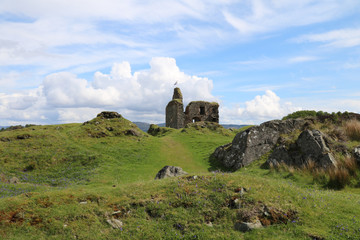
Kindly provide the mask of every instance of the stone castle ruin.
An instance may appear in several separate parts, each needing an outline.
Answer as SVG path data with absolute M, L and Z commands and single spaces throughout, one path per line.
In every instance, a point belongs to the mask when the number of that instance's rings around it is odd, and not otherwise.
M 173 97 L 166 107 L 166 127 L 175 128 L 177 129 L 182 128 L 189 123 L 202 121 L 206 121 L 219 123 L 219 111 L 218 113 L 219 104 L 215 102 L 195 101 L 190 102 L 187 106 L 184 113 L 183 98 L 180 88 L 175 88 L 174 90 Z

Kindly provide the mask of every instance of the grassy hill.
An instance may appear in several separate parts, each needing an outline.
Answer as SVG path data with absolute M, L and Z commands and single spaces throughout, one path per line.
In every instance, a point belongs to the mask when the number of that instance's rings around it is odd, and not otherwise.
M 214 124 L 195 123 L 181 130 L 167 129 L 154 136 L 144 133 L 134 124 L 122 117 L 109 119 L 98 117 L 86 123 L 44 126 L 35 126 L 0 132 L 0 239 L 7 239 L 360 239 L 360 190 L 356 187 L 347 187 L 340 191 L 330 190 L 314 181 L 312 176 L 306 173 L 278 171 L 260 167 L 264 160 L 260 159 L 255 163 L 234 173 L 216 171 L 219 167 L 210 156 L 216 147 L 231 142 L 235 135 L 244 129 L 231 131 Z M 156 173 L 165 165 L 181 166 L 190 175 L 171 179 L 154 180 Z M 249 221 L 256 216 L 260 218 L 265 228 L 243 233 L 234 229 L 235 224 L 245 219 Z M 20 183 L 14 184 L 6 183 L 13 177 L 19 178 Z M 118 223 L 119 228 L 113 228 L 110 223 Z

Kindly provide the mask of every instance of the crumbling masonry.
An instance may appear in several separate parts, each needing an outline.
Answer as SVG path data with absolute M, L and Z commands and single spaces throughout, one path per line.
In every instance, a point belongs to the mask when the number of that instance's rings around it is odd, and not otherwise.
M 195 101 L 190 102 L 187 106 L 185 112 L 184 111 L 183 101 L 183 97 L 181 92 L 179 88 L 175 88 L 172 100 L 168 104 L 166 108 L 166 127 L 177 128 L 175 129 L 183 128 L 187 124 L 192 122 L 207 121 L 219 123 L 219 114 L 218 112 L 219 104 L 215 102 Z

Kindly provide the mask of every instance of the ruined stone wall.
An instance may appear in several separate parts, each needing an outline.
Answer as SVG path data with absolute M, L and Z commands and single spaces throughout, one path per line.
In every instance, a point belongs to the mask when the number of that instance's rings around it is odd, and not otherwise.
M 184 117 L 183 106 L 182 102 L 179 101 L 175 99 L 169 102 L 166 108 L 166 127 L 175 128 L 177 129 L 185 127 L 184 126 Z
M 175 88 L 174 90 L 172 102 L 171 100 L 166 107 L 166 127 L 177 128 L 175 129 L 183 128 L 186 124 L 194 122 L 205 121 L 214 122 L 219 123 L 219 111 L 218 113 L 219 104 L 215 102 L 213 103 L 202 101 L 196 101 L 190 102 L 186 109 L 184 113 L 183 99 L 182 94 L 179 88 Z
M 206 121 L 219 123 L 219 111 L 218 113 L 219 104 L 214 102 L 214 103 L 207 102 L 203 101 L 192 101 L 194 102 L 190 102 L 185 111 L 185 120 L 184 125 L 185 125 L 189 123 L 202 121 Z
M 175 88 L 174 91 L 172 101 L 169 102 L 166 108 L 166 127 L 177 128 L 175 129 L 183 128 L 184 126 L 184 118 L 185 120 L 184 114 L 183 99 L 181 91 L 179 88 Z

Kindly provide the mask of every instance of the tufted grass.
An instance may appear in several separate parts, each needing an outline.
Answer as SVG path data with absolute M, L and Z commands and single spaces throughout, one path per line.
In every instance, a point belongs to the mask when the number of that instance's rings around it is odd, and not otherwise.
M 345 132 L 346 134 L 351 140 L 356 141 L 360 141 L 360 122 L 356 120 L 350 120 L 346 122 L 345 121 L 344 126 Z
M 219 172 L 217 167 L 211 160 L 210 156 L 216 147 L 231 142 L 236 132 L 203 128 L 189 127 L 185 131 L 175 130 L 156 137 L 145 134 L 138 136 L 115 134 L 116 131 L 106 132 L 106 125 L 95 125 L 68 124 L 52 126 L 37 126 L 11 131 L 0 132 L 0 136 L 11 140 L 0 141 L 0 171 L 4 179 L 0 184 L 0 239 L 315 239 L 359 239 L 360 190 L 356 184 L 346 186 L 341 190 L 331 190 L 315 181 L 312 176 L 304 171 L 278 171 L 261 168 L 267 156 L 234 173 Z M 261 204 L 284 211 L 292 210 L 297 212 L 296 218 L 284 224 L 278 224 L 254 231 L 244 233 L 234 230 L 234 223 L 241 220 L 239 216 L 242 211 L 248 211 Z M 184 177 L 160 180 L 154 180 L 155 174 L 165 165 L 173 165 L 180 166 L 192 176 L 197 175 L 196 179 Z M 111 216 L 124 222 L 122 229 L 114 229 L 105 221 Z M 240 210 L 231 206 L 231 200 L 235 197 L 240 198 L 242 204 Z M 10 184 L 3 182 L 13 176 L 20 178 L 21 184 Z M 241 187 L 246 188 L 247 192 L 241 197 L 236 190 Z M 30 138 L 18 140 L 17 135 L 29 134 Z M 133 126 L 128 125 L 123 129 L 117 129 L 119 134 Z M 352 163 L 344 161 L 344 165 L 351 169 Z

